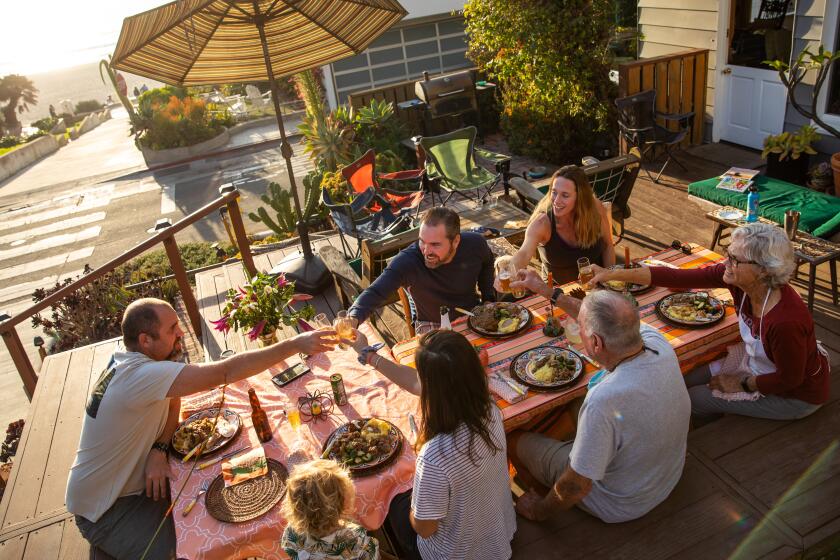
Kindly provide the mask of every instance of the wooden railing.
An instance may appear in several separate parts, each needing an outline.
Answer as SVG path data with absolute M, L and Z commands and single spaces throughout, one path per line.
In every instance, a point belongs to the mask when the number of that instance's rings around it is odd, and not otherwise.
M 708 67 L 708 49 L 692 49 L 667 55 L 619 64 L 619 93 L 621 97 L 652 89 L 656 91 L 656 110 L 663 113 L 683 113 L 691 111 L 695 113 L 690 125 L 691 129 L 686 141 L 693 145 L 703 143 Z
M 33 394 L 38 380 L 38 376 L 29 359 L 16 330 L 16 326 L 31 317 L 137 256 L 161 243 L 163 244 L 184 302 L 190 322 L 197 336 L 202 337 L 201 320 L 196 300 L 189 283 L 184 265 L 174 238 L 175 234 L 226 205 L 243 263 L 250 275 L 254 275 L 256 270 L 238 205 L 239 191 L 230 186 L 220 188 L 221 196 L 172 225 L 166 227 L 145 241 L 92 271 L 17 314 L 0 322 L 0 332 L 30 398 Z

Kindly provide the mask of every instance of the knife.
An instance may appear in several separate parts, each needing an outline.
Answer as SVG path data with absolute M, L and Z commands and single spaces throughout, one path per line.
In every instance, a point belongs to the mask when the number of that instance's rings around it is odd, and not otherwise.
M 600 365 L 591 358 L 582 353 L 577 354 L 590 364 L 597 368 L 600 368 Z
M 408 417 L 411 430 L 415 437 L 418 435 L 418 429 L 415 418 L 413 414 L 414 413 L 409 413 Z
M 466 310 L 459 307 L 455 307 L 454 309 L 459 312 L 463 314 L 474 318 L 475 314 L 471 312 Z
M 220 456 L 201 463 L 196 467 L 199 470 L 203 469 L 240 453 L 241 452 L 251 449 L 252 445 L 247 445 L 233 451 Z
M 511 387 L 517 393 L 521 396 L 524 396 L 525 394 L 523 390 L 511 380 L 505 377 L 498 373 L 493 374 L 501 381 L 502 381 Z

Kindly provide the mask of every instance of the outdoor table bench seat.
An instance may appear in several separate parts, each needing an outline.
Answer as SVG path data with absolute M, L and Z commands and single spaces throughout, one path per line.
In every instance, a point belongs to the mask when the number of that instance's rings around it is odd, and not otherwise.
M 759 215 L 779 224 L 784 223 L 785 210 L 796 210 L 800 212 L 799 229 L 815 236 L 830 239 L 834 236 L 840 234 L 840 198 L 811 190 L 794 184 L 760 175 L 753 178 L 760 195 Z M 745 210 L 747 194 L 715 188 L 720 180 L 716 177 L 689 184 L 688 191 L 689 195 L 723 206 L 731 206 Z

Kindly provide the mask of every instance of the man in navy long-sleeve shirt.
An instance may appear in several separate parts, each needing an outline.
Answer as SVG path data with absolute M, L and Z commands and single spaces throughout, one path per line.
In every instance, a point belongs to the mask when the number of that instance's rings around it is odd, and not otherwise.
M 358 324 L 367 319 L 374 310 L 383 306 L 389 297 L 400 287 L 405 287 L 416 304 L 417 322 L 439 324 L 440 318 L 440 306 L 447 306 L 450 310 L 450 318 L 454 319 L 458 315 L 454 307 L 470 309 L 479 303 L 476 287 L 480 290 L 482 301 L 495 301 L 494 278 L 494 257 L 484 237 L 477 233 L 469 232 L 461 233 L 459 215 L 449 208 L 435 207 L 426 213 L 420 228 L 418 241 L 400 252 L 373 283 L 361 293 L 349 310 L 349 314 Z

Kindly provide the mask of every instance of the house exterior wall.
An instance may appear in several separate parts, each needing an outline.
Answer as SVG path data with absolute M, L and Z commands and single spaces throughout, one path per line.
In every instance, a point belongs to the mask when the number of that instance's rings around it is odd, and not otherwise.
M 709 49 L 706 103 L 706 118 L 708 124 L 714 118 L 714 96 L 717 61 L 718 2 L 727 0 L 638 0 L 639 29 L 642 37 L 639 52 L 640 58 L 650 58 L 673 53 L 692 48 L 702 48 Z M 707 123 L 706 136 L 710 138 L 712 129 Z
M 809 48 L 814 53 L 827 36 L 825 26 L 834 25 L 836 30 L 838 23 L 834 14 L 840 13 L 835 5 L 830 21 L 826 19 L 830 2 L 837 4 L 840 0 L 799 0 L 796 4 L 796 14 L 792 55 L 794 59 L 804 48 Z M 804 107 L 810 107 L 814 81 L 816 73 L 810 70 L 796 92 L 796 100 Z M 788 101 L 785 117 L 784 131 L 795 131 L 805 124 L 811 124 L 809 120 L 796 111 Z M 818 151 L 828 154 L 840 152 L 840 140 L 830 135 L 821 135 L 821 139 L 815 146 Z M 825 48 L 834 51 L 834 45 L 824 44 Z M 830 87 L 832 82 L 828 81 L 824 84 L 823 89 Z

